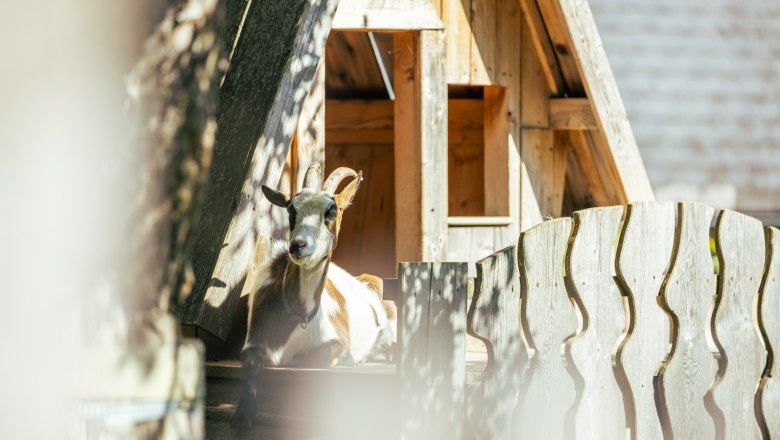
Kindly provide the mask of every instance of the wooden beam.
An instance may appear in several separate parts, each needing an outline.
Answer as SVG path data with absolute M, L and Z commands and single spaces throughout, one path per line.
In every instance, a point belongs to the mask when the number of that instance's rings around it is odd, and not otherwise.
M 626 195 L 622 203 L 628 203 L 643 200 L 654 200 L 654 195 L 645 169 L 614 78 L 611 70 L 589 6 L 586 0 L 557 0 L 551 2 L 558 8 L 564 20 L 565 26 L 586 91 L 591 100 L 598 125 L 605 141 L 605 145 L 617 174 L 618 181 L 613 183 L 619 186 Z
M 537 4 L 554 52 L 557 58 L 563 80 L 564 87 L 564 91 L 575 96 L 582 96 L 584 90 L 580 73 L 578 69 L 577 62 L 573 54 L 572 43 L 567 31 L 565 23 L 559 7 L 560 0 L 537 0 Z
M 402 33 L 395 35 L 394 44 L 395 117 L 396 253 L 398 261 L 441 261 L 446 255 L 447 225 L 447 145 L 447 89 L 445 71 L 444 31 L 422 31 L 417 33 Z
M 444 26 L 434 5 L 428 1 L 410 0 L 341 0 L 333 22 L 333 30 L 366 31 L 382 31 L 395 32 L 419 30 L 443 30 Z
M 550 114 L 550 127 L 557 130 L 596 130 L 599 128 L 589 100 L 588 98 L 554 98 L 550 100 L 549 108 Z
M 545 75 L 548 86 L 553 95 L 557 95 L 562 94 L 565 90 L 565 86 L 558 61 L 553 47 L 550 41 L 544 21 L 540 12 L 538 4 L 535 0 L 519 0 L 522 9 L 525 22 L 530 37 Z
M 291 141 L 295 133 L 303 101 L 309 90 L 329 32 L 338 0 L 269 0 L 252 2 L 235 46 L 231 64 L 221 88 L 215 153 L 203 215 L 193 258 L 196 281 L 194 290 L 179 313 L 183 323 L 193 323 L 222 339 L 227 334 L 238 299 L 260 237 L 265 236 L 270 205 L 259 190 L 262 183 L 274 186 L 278 183 Z
M 470 57 L 472 34 L 471 26 L 469 22 L 471 4 L 470 0 L 442 0 L 441 15 L 446 25 L 446 44 L 447 58 L 446 71 L 448 84 L 469 84 L 470 72 Z
M 487 86 L 484 90 L 484 109 L 483 113 L 484 123 L 484 216 L 509 216 L 510 201 L 509 196 L 510 165 L 508 143 L 510 134 L 509 113 L 509 93 L 504 87 Z
M 541 212 L 556 217 L 560 217 L 563 201 L 563 194 L 565 186 L 566 166 L 566 152 L 565 145 L 555 142 L 554 131 L 547 129 L 524 129 L 523 134 L 523 160 L 529 169 L 533 169 L 534 173 L 529 173 L 533 189 Z
M 470 10 L 469 20 L 471 32 L 470 51 L 470 73 L 469 84 L 476 85 L 489 85 L 494 84 L 496 59 L 497 22 L 496 17 L 496 0 L 472 0 Z

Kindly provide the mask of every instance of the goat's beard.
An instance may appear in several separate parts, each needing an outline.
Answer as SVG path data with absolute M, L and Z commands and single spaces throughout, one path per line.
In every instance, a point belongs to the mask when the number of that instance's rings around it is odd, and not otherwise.
M 302 257 L 296 257 L 292 254 L 288 253 L 291 262 L 305 270 L 314 270 L 319 268 L 327 259 L 327 255 L 324 256 L 315 254 L 310 255 Z

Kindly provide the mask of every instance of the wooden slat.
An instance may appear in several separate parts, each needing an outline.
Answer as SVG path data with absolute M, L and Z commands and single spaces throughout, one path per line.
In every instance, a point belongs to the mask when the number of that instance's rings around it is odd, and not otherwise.
M 549 104 L 550 90 L 546 82 L 543 69 L 536 55 L 529 27 L 524 23 L 522 28 L 521 61 L 521 126 L 525 128 L 548 128 L 550 115 Z
M 571 230 L 572 221 L 569 217 L 544 222 L 521 235 L 519 245 L 519 261 L 522 286 L 521 307 L 521 323 L 524 340 L 531 354 L 528 380 L 520 399 L 521 417 L 517 424 L 527 438 L 564 439 L 574 437 L 573 426 L 566 416 L 574 401 L 575 383 L 565 366 L 562 353 L 565 340 L 573 335 L 577 328 L 577 319 L 574 308 L 570 302 L 564 285 L 563 270 L 564 255 Z
M 583 81 L 587 95 L 590 99 L 602 135 L 617 172 L 618 180 L 628 202 L 643 200 L 653 200 L 654 196 L 630 125 L 604 50 L 593 19 L 590 8 L 586 0 L 542 1 L 541 8 L 552 37 L 552 30 L 543 5 L 552 5 L 556 12 L 563 20 L 564 28 Z M 578 91 L 570 85 L 570 92 Z
M 550 100 L 550 127 L 557 130 L 597 130 L 598 126 L 589 101 L 587 98 L 556 98 Z
M 496 61 L 496 23 L 496 12 L 497 0 L 472 0 L 469 19 L 472 38 L 470 44 L 470 72 L 469 83 L 473 85 L 492 85 L 494 80 Z
M 381 70 L 375 59 L 373 46 L 367 32 L 343 32 L 335 31 L 330 34 L 326 44 L 326 76 L 328 96 L 332 99 L 349 99 L 357 96 L 369 98 L 386 98 L 387 94 Z
M 709 314 L 715 292 L 715 283 L 712 259 L 709 248 L 709 230 L 714 210 L 710 207 L 694 203 L 679 203 L 677 212 L 678 222 L 670 271 L 663 283 L 661 303 L 673 321 L 671 350 L 658 374 L 657 382 L 659 397 L 658 405 L 665 438 L 672 435 L 676 438 L 713 438 L 715 433 L 713 420 L 705 408 L 703 399 L 716 374 L 717 365 L 709 350 L 708 340 L 711 336 Z
M 399 267 L 403 298 L 401 339 L 403 344 L 399 370 L 401 382 L 402 408 L 402 438 L 451 439 L 463 436 L 465 372 L 466 303 L 467 289 L 467 268 L 465 263 L 403 263 Z
M 715 238 L 719 264 L 718 285 L 713 323 L 715 341 L 720 355 L 716 357 L 720 366 L 717 377 L 711 388 L 711 396 L 719 409 L 716 413 L 724 423 L 716 423 L 717 429 L 725 429 L 721 432 L 722 438 L 760 438 L 761 433 L 753 410 L 755 395 L 767 359 L 757 316 L 758 293 L 765 263 L 765 244 L 763 226 L 759 220 L 725 209 L 718 216 Z
M 565 86 L 565 90 L 571 95 L 576 96 L 582 96 L 584 93 L 583 80 L 580 73 L 575 55 L 573 52 L 574 47 L 568 32 L 564 16 L 561 9 L 560 0 L 536 0 L 542 18 L 558 62 Z
M 483 215 L 492 216 L 507 216 L 510 212 L 509 184 L 510 180 L 510 152 L 508 145 L 510 134 L 509 107 L 509 95 L 506 88 L 489 86 L 484 89 L 484 206 Z
M 359 31 L 364 30 L 381 31 L 442 30 L 444 26 L 436 9 L 430 1 L 402 0 L 342 0 L 333 21 L 333 30 L 350 30 Z
M 326 127 L 329 132 L 341 130 L 345 131 L 360 130 L 392 130 L 394 127 L 394 109 L 393 102 L 389 100 L 327 100 Z M 329 138 L 327 142 L 332 142 Z
M 520 230 L 524 231 L 528 230 L 542 222 L 542 215 L 534 192 L 529 173 L 527 169 L 525 161 L 523 161 L 520 166 L 521 176 L 520 190 L 521 194 L 520 215 L 521 219 L 520 224 Z
M 658 297 L 663 279 L 671 259 L 675 229 L 675 204 L 670 202 L 639 202 L 629 205 L 617 249 L 616 266 L 617 280 L 624 288 L 626 308 L 630 317 L 616 354 L 617 369 L 624 398 L 628 439 L 662 439 L 662 431 L 655 403 L 653 377 L 668 351 L 670 335 L 669 321 L 658 304 Z
M 468 324 L 469 334 L 480 339 L 485 343 L 488 353 L 488 363 L 482 376 L 469 392 L 468 418 L 471 430 L 475 438 L 494 439 L 509 439 L 518 437 L 512 435 L 511 423 L 516 403 L 516 397 L 528 364 L 528 356 L 520 335 L 519 311 L 520 291 L 518 267 L 516 263 L 515 246 L 510 246 L 476 263 L 477 273 L 474 293 L 468 315 Z
M 446 67 L 447 83 L 452 84 L 469 84 L 470 74 L 470 56 L 472 35 L 469 20 L 471 5 L 471 0 L 442 0 L 442 17 L 446 25 Z
M 561 215 L 566 169 L 566 155 L 565 144 L 554 142 L 554 131 L 545 129 L 523 129 L 523 160 L 528 168 L 532 186 L 535 191 L 538 204 L 542 213 L 550 214 L 554 217 Z
M 579 199 L 588 206 L 602 206 L 621 202 L 616 200 L 613 192 L 608 193 L 602 181 L 602 171 L 593 155 L 589 142 L 581 131 L 558 131 L 556 135 L 556 142 L 567 144 L 567 163 L 571 166 L 567 170 L 572 181 L 572 186 L 578 187 L 576 191 L 584 194 Z
M 521 219 L 521 141 L 522 60 L 522 34 L 523 24 L 522 13 L 516 0 L 498 0 L 497 34 L 498 38 L 496 51 L 498 63 L 495 83 L 500 86 L 506 88 L 506 98 L 507 102 L 505 119 L 507 124 L 506 132 L 507 138 L 505 145 L 508 171 L 504 182 L 495 181 L 494 185 L 503 185 L 507 190 L 508 203 L 505 213 L 516 220 L 508 228 L 500 230 L 511 235 L 513 244 L 520 233 Z M 486 213 L 492 212 L 488 208 Z
M 351 205 L 344 213 L 337 246 L 333 254 L 333 261 L 354 275 L 365 273 L 385 277 L 394 275 L 396 271 L 395 238 L 394 148 L 392 143 L 368 145 L 348 144 L 333 144 L 328 141 L 327 148 L 328 161 L 325 171 L 326 175 L 342 165 L 363 172 L 364 180 Z
M 506 226 L 511 224 L 514 220 L 512 217 L 504 216 L 486 216 L 464 217 L 450 216 L 448 219 L 448 226 Z
M 194 290 L 181 310 L 180 317 L 183 323 L 194 323 L 220 338 L 226 336 L 250 264 L 257 248 L 258 237 L 265 235 L 270 205 L 259 190 L 262 183 L 277 186 L 304 100 L 310 87 L 329 32 L 337 0 L 308 1 L 291 0 L 271 3 L 252 2 L 234 51 L 230 68 L 221 87 L 215 152 L 199 235 L 194 250 L 193 264 L 197 280 Z M 257 46 L 267 49 L 258 53 Z
M 772 355 L 768 359 L 757 398 L 760 414 L 766 426 L 764 438 L 780 438 L 780 417 L 776 417 L 780 412 L 780 229 L 769 227 L 766 232 L 767 264 L 760 291 L 760 310 L 759 314 L 765 333 L 765 342 Z
M 396 254 L 399 261 L 440 260 L 446 255 L 447 205 L 447 91 L 444 64 L 444 31 L 423 31 L 415 34 L 396 34 L 394 44 L 394 57 L 396 102 L 395 109 L 396 231 Z
M 528 30 L 527 33 L 534 48 L 538 59 L 543 71 L 548 87 L 553 95 L 557 95 L 562 94 L 565 90 L 565 86 L 556 55 L 548 36 L 547 31 L 536 0 L 519 0 L 525 21 L 525 26 Z
M 625 420 L 622 395 L 612 368 L 613 351 L 624 327 L 626 319 L 620 293 L 613 278 L 614 262 L 614 251 L 623 210 L 621 206 L 594 208 L 574 213 L 575 226 L 569 249 L 566 255 L 566 270 L 568 290 L 581 309 L 581 328 L 578 336 L 568 342 L 567 347 L 571 361 L 584 381 L 584 388 L 578 389 L 575 428 L 578 437 L 597 439 L 625 439 Z

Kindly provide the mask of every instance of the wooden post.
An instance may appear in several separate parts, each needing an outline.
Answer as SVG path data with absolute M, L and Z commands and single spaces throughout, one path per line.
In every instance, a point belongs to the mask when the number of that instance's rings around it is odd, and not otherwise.
M 462 437 L 465 415 L 464 396 L 465 378 L 466 306 L 468 283 L 466 263 L 400 263 L 398 276 L 401 287 L 401 303 L 399 319 L 399 339 L 402 345 L 398 370 L 401 382 L 401 425 L 402 439 L 458 439 Z
M 396 255 L 397 261 L 441 261 L 446 254 L 447 230 L 447 92 L 445 72 L 444 31 L 432 30 L 415 33 L 399 33 L 394 36 L 394 45 L 395 133 Z
M 231 64 L 221 88 L 215 153 L 204 210 L 193 258 L 197 285 L 180 312 L 182 322 L 195 324 L 222 339 L 229 330 L 234 310 L 260 237 L 266 234 L 269 204 L 259 189 L 261 184 L 276 186 L 281 175 L 287 153 L 297 125 L 303 102 L 309 90 L 330 29 L 338 0 L 297 0 L 251 2 L 234 48 Z

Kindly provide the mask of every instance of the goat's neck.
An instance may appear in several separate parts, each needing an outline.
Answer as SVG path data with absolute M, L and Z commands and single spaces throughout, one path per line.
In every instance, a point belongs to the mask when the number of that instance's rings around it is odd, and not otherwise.
M 295 270 L 297 278 L 296 281 L 298 286 L 297 299 L 301 308 L 300 313 L 308 314 L 319 304 L 325 284 L 325 280 L 330 260 L 330 258 L 327 258 L 312 268 L 306 268 L 295 265 L 291 262 L 289 263 Z M 292 300 L 294 292 L 287 292 Z

